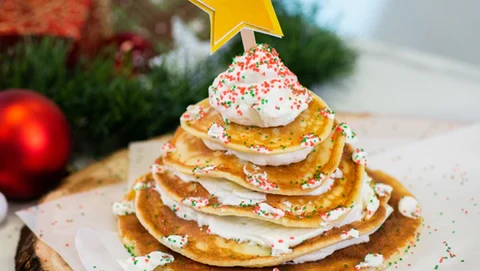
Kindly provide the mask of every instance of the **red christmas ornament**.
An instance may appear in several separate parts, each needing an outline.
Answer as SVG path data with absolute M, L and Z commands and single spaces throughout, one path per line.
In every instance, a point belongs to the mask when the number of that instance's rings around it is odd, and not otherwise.
M 115 64 L 118 69 L 125 67 L 125 65 L 131 65 L 133 68 L 135 73 L 146 69 L 150 60 L 154 55 L 153 46 L 147 39 L 140 35 L 134 33 L 130 33 L 120 33 L 115 35 L 109 39 L 105 42 L 105 46 L 114 46 L 117 50 L 115 56 Z
M 9 90 L 0 92 L 0 191 L 9 199 L 26 199 L 39 196 L 57 183 L 63 173 L 71 152 L 71 136 L 68 123 L 61 110 L 50 100 L 38 93 L 27 90 Z

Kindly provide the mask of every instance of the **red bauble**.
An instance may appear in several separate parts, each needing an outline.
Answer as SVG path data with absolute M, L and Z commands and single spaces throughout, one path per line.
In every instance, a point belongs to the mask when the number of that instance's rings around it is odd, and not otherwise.
M 56 184 L 64 170 L 71 152 L 71 136 L 68 123 L 62 112 L 52 101 L 38 93 L 26 90 L 9 90 L 0 92 L 0 191 L 9 199 L 29 199 L 40 195 Z

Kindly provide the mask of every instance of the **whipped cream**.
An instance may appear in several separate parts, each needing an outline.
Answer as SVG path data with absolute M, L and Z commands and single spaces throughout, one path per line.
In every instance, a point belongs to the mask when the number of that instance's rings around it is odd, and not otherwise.
M 252 145 L 248 147 L 250 148 L 249 149 L 254 151 L 258 153 L 267 154 L 271 153 L 272 150 L 267 147 L 266 147 L 262 145 Z
M 319 186 L 323 183 L 326 178 L 326 176 L 322 173 L 319 174 L 311 178 L 304 183 L 302 185 L 302 189 L 309 189 L 314 188 Z
M 400 199 L 398 206 L 398 209 L 401 214 L 407 217 L 412 218 L 416 218 L 420 217 L 421 213 L 421 210 L 416 199 L 412 197 L 408 196 L 405 196 Z
M 382 197 L 389 195 L 392 193 L 393 189 L 391 186 L 381 183 L 375 183 L 374 186 L 375 193 L 379 196 Z
M 263 127 L 285 126 L 294 120 L 300 113 L 308 108 L 308 104 L 312 101 L 312 94 L 298 82 L 297 78 L 282 62 L 277 52 L 270 46 L 261 44 L 233 60 L 227 71 L 220 74 L 209 88 L 209 101 L 212 107 L 220 113 L 224 119 L 243 125 Z
M 198 173 L 203 174 L 207 174 L 211 171 L 216 170 L 216 166 L 212 165 L 209 165 L 205 166 L 198 166 L 194 168 L 192 172 L 195 174 Z
M 168 170 L 185 182 L 196 182 L 201 184 L 208 192 L 208 193 L 217 198 L 218 201 L 224 205 L 239 206 L 248 206 L 255 205 L 262 202 L 266 201 L 266 194 L 261 193 L 250 190 L 243 187 L 235 183 L 225 180 L 214 179 L 201 177 L 202 178 L 197 178 L 193 176 L 181 173 L 174 169 L 169 167 Z
M 148 189 L 153 187 L 156 185 L 152 182 L 145 183 L 141 182 L 136 183 L 133 187 L 133 188 L 136 192 L 137 191 L 144 189 Z
M 372 195 L 369 202 L 368 201 L 367 208 L 367 213 L 366 218 L 367 220 L 371 218 L 375 213 L 378 209 L 380 205 L 380 202 L 376 196 L 377 195 Z
M 269 181 L 267 172 L 259 173 L 252 173 L 248 171 L 247 166 L 246 164 L 243 169 L 244 171 L 247 182 L 263 190 L 268 191 L 273 190 L 277 190 L 279 189 L 277 185 Z M 259 168 L 255 166 L 252 167 L 257 171 Z
M 324 117 L 330 119 L 335 119 L 335 113 L 327 107 L 324 107 L 324 108 L 320 110 L 319 114 Z
M 302 147 L 308 148 L 312 148 L 317 144 L 321 142 L 321 140 L 319 137 L 312 133 L 310 133 L 305 135 L 304 135 L 301 143 Z
M 350 208 L 346 207 L 340 207 L 332 210 L 321 215 L 321 218 L 325 221 L 329 222 L 338 220 L 341 216 L 343 216 L 349 212 L 350 210 Z
M 188 243 L 188 235 L 183 236 L 177 235 L 171 235 L 167 237 L 162 237 L 162 239 L 167 246 L 169 247 L 178 248 L 180 249 L 185 247 Z
M 343 122 L 338 125 L 337 124 L 336 130 L 341 133 L 341 135 L 345 136 L 346 138 L 346 143 L 351 144 L 352 144 L 358 141 L 358 139 L 356 133 L 345 123 Z
M 158 251 L 156 251 L 144 256 L 132 257 L 124 262 L 120 262 L 124 270 L 133 271 L 151 271 L 160 266 L 163 266 L 174 261 L 174 257 L 172 255 Z
M 364 182 L 364 186 L 362 191 L 368 191 L 362 195 L 364 195 L 363 199 L 365 203 L 366 202 L 367 202 L 366 211 L 366 218 L 367 220 L 371 218 L 375 213 L 378 209 L 380 205 L 380 202 L 377 197 L 374 190 L 370 185 L 370 181 L 368 178 L 366 182 Z
M 314 147 L 304 147 L 298 150 L 291 152 L 287 153 L 273 154 L 269 154 L 270 151 L 266 148 L 260 148 L 257 146 L 251 146 L 260 150 L 262 150 L 255 153 L 247 153 L 229 149 L 223 145 L 209 140 L 203 140 L 206 147 L 214 151 L 218 150 L 223 151 L 227 151 L 226 153 L 227 155 L 232 154 L 242 160 L 247 161 L 260 166 L 276 166 L 287 165 L 305 160 L 308 155 L 310 154 Z
M 352 160 L 356 163 L 362 165 L 366 165 L 367 163 L 367 152 L 363 151 L 365 150 L 363 149 L 356 148 L 354 152 L 352 154 Z
M 363 268 L 378 267 L 382 266 L 384 261 L 383 255 L 379 254 L 374 254 L 370 253 L 365 256 L 364 260 L 355 266 L 355 270 L 359 270 Z
M 187 197 L 181 202 L 183 203 L 194 208 L 201 208 L 207 205 L 208 205 L 209 201 L 207 198 L 203 197 Z
M 284 201 L 281 203 L 287 207 L 285 210 L 287 213 L 291 213 L 297 216 L 303 216 L 303 215 L 306 211 L 307 206 L 305 205 L 304 205 L 299 208 L 292 208 L 293 206 L 294 205 L 290 202 L 288 201 Z
M 208 132 L 208 136 L 213 140 L 221 142 L 225 144 L 231 143 L 230 142 L 230 138 L 226 132 L 225 128 L 221 125 L 216 122 L 213 122 L 209 128 Z
M 307 262 L 313 262 L 321 260 L 332 254 L 336 251 L 347 247 L 363 243 L 369 242 L 370 238 L 369 235 L 363 235 L 360 237 L 356 238 L 339 242 L 338 243 L 321 249 L 312 253 L 302 256 L 291 261 L 287 262 L 287 264 L 299 264 Z
M 261 203 L 255 207 L 254 212 L 257 215 L 261 217 L 273 218 L 278 219 L 284 216 L 285 214 L 286 213 L 282 210 L 277 208 L 275 208 L 265 203 Z
M 320 173 L 319 175 L 314 178 L 309 179 L 306 183 L 302 184 L 302 188 L 304 189 L 308 189 L 317 187 L 321 185 L 325 188 L 323 189 L 317 189 L 309 193 L 309 195 L 319 195 L 331 189 L 331 185 L 333 185 L 335 179 L 337 178 L 341 178 L 343 177 L 343 173 L 338 167 L 327 179 L 327 181 L 330 185 L 328 187 L 324 187 L 322 184 L 324 184 L 325 179 L 326 179 L 324 174 Z M 324 190 L 328 188 L 326 191 Z
M 338 168 L 329 176 L 334 179 L 338 178 L 342 178 L 343 177 L 343 173 L 340 168 Z
M 301 243 L 305 240 L 315 237 L 335 227 L 338 227 L 360 221 L 363 217 L 363 205 L 359 204 L 355 206 L 349 214 L 342 220 L 323 227 L 313 229 L 303 228 L 290 228 L 264 221 L 240 217 L 225 217 L 206 214 L 180 204 L 168 197 L 166 193 L 157 185 L 156 189 L 159 193 L 164 204 L 173 210 L 178 217 L 185 220 L 196 221 L 199 227 L 208 226 L 208 232 L 219 236 L 229 240 L 236 240 L 239 242 L 247 242 L 253 245 L 258 245 L 271 248 L 271 255 L 276 256 L 291 252 L 291 248 Z
M 322 185 L 310 192 L 305 195 L 320 195 L 325 193 L 332 189 L 333 186 L 335 182 L 335 179 L 331 177 L 329 177 Z
M 151 167 L 153 173 L 163 173 L 165 171 L 165 167 L 155 163 L 156 164 L 152 164 Z
M 187 111 L 181 116 L 181 120 L 186 121 L 194 121 L 199 120 L 206 116 L 207 111 L 206 111 L 204 107 L 199 105 L 191 105 L 187 107 Z
M 133 201 L 123 201 L 119 202 L 115 202 L 113 205 L 113 213 L 117 216 L 122 216 L 126 215 L 135 214 L 135 207 Z
M 368 242 L 370 236 L 377 231 L 381 227 L 379 227 L 369 233 L 359 236 L 355 234 L 351 234 L 357 236 L 352 239 L 345 240 L 335 244 L 321 249 L 312 253 L 302 256 L 291 261 L 287 262 L 287 264 L 298 264 L 308 262 L 313 262 L 321 260 L 332 254 L 336 251 L 347 247 L 359 244 Z M 393 208 L 387 205 L 387 214 L 384 221 L 390 216 L 393 211 Z
M 358 238 L 359 236 L 359 231 L 353 228 L 354 229 L 350 229 L 350 230 L 345 232 L 340 235 L 342 236 L 340 236 L 342 240 L 345 240 L 351 238 Z
M 162 156 L 167 156 L 171 154 L 176 151 L 176 147 L 172 144 L 169 142 L 168 142 L 162 145 L 161 152 Z

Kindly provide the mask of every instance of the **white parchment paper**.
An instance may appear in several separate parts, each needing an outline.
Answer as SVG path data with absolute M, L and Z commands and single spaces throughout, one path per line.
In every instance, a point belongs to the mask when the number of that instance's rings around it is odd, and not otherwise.
M 119 261 L 128 259 L 129 255 L 118 238 L 116 220 L 112 212 L 112 203 L 120 201 L 127 188 L 137 177 L 148 172 L 150 166 L 159 155 L 163 142 L 155 141 L 133 142 L 129 147 L 129 159 L 130 163 L 128 184 L 115 185 L 98 189 L 92 191 L 69 196 L 17 212 L 17 214 L 32 231 L 43 241 L 59 253 L 74 270 L 91 270 L 99 271 L 122 270 Z
M 125 191 L 125 185 L 116 185 L 98 189 L 90 192 L 77 194 L 49 202 L 17 212 L 17 214 L 34 233 L 43 241 L 59 253 L 72 268 L 74 270 L 86 270 L 83 265 L 77 253 L 75 242 L 75 238 L 78 231 L 83 228 L 88 228 L 99 231 L 116 232 L 116 221 L 112 211 L 112 204 L 116 201 L 120 200 Z M 87 270 L 102 270 L 101 265 L 91 265 Z M 97 254 L 103 251 L 98 249 L 92 249 L 90 253 Z M 104 258 L 108 259 L 110 255 L 106 254 Z

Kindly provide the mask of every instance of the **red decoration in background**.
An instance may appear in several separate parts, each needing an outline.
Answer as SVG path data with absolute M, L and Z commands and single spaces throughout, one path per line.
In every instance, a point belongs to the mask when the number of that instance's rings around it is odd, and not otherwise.
M 115 57 L 115 63 L 116 67 L 120 69 L 124 67 L 124 65 L 130 65 L 134 68 L 134 72 L 138 72 L 147 68 L 149 61 L 154 55 L 153 47 L 151 43 L 144 37 L 138 34 L 126 32 L 117 34 L 112 37 L 105 42 L 104 46 L 112 46 L 116 48 Z
M 26 90 L 9 90 L 0 92 L 0 191 L 9 199 L 26 199 L 39 196 L 57 183 L 63 175 L 71 150 L 71 136 L 68 123 L 62 112 L 52 101 L 38 93 Z
M 88 13 L 93 0 L 0 0 L 0 35 L 24 36 L 25 35 L 50 35 L 66 37 L 70 37 L 76 39 L 80 39 L 82 29 L 87 19 Z

